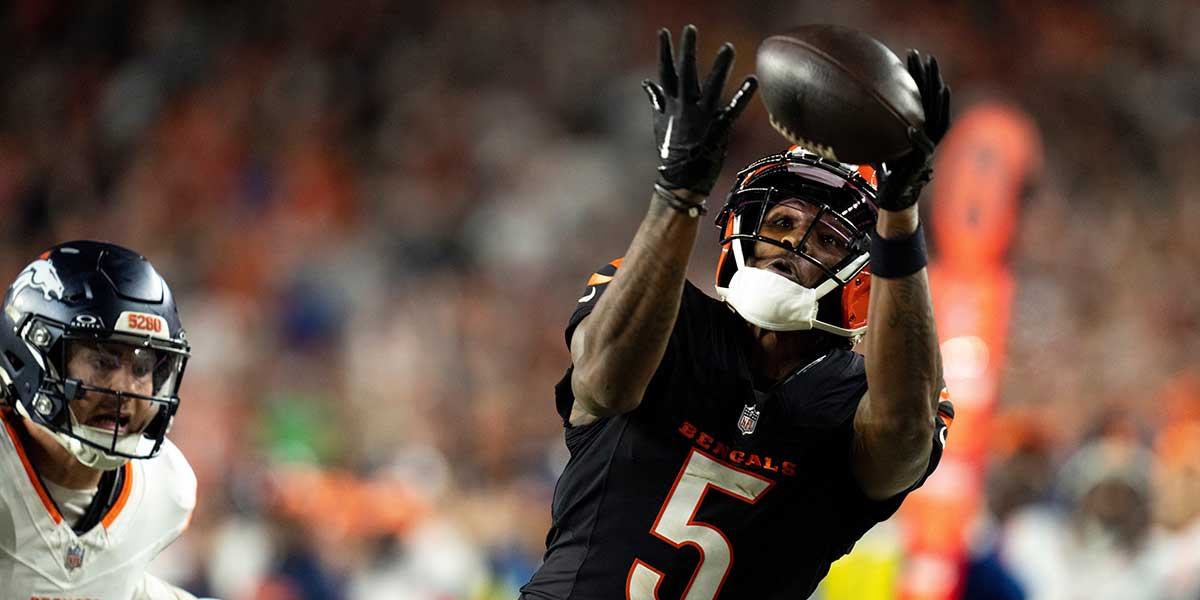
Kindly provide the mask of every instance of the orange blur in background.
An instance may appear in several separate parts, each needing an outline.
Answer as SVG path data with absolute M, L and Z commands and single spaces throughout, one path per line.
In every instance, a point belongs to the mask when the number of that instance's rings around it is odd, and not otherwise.
M 950 393 L 958 409 L 945 464 L 896 518 L 873 531 L 816 592 L 823 600 L 957 596 L 969 598 L 1200 598 L 1200 389 L 1200 286 L 1190 281 L 1200 259 L 1200 169 L 1200 45 L 1193 43 L 1200 10 L 1191 2 L 795 3 L 620 2 L 602 7 L 563 2 L 198 2 L 17 0 L 0 7 L 0 61 L 6 93 L 0 103 L 0 272 L 14 276 L 29 259 L 59 240 L 96 237 L 132 247 L 150 258 L 173 286 L 194 349 L 172 437 L 197 469 L 200 502 L 188 533 L 156 562 L 153 572 L 196 593 L 234 600 L 262 598 L 511 599 L 541 559 L 554 481 L 566 457 L 551 390 L 570 360 L 561 333 L 589 272 L 624 250 L 645 209 L 654 167 L 650 118 L 638 82 L 654 73 L 654 31 L 696 23 L 702 64 L 727 39 L 740 51 L 731 81 L 750 73 L 758 41 L 798 23 L 833 22 L 864 28 L 900 52 L 912 46 L 936 55 L 954 92 L 958 123 L 947 138 L 924 208 Z M 741 121 L 711 203 L 719 205 L 737 168 L 784 147 L 756 100 Z M 708 286 L 718 257 L 717 229 L 705 227 L 692 257 L 691 281 Z M 971 131 L 994 147 L 986 166 Z

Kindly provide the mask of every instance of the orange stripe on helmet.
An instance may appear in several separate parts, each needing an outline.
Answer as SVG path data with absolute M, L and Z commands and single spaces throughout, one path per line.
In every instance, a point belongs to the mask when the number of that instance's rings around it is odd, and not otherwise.
M 877 174 L 875 168 L 869 165 L 858 165 L 855 169 L 858 174 L 869 184 L 874 188 L 877 188 Z
M 731 259 L 731 251 L 733 242 L 732 240 L 723 244 L 719 258 L 715 275 L 715 283 L 717 287 L 722 287 L 721 282 L 721 276 L 726 266 L 726 261 Z M 724 239 L 732 235 L 735 217 L 734 211 L 729 211 L 729 215 L 722 232 L 721 238 Z

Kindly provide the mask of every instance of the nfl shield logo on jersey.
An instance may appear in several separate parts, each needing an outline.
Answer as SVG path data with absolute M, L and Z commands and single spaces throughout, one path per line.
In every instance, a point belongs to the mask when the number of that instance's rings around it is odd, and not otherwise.
M 744 408 L 738 422 L 738 427 L 743 435 L 749 435 L 753 433 L 759 419 L 760 411 L 756 406 L 747 404 Z
M 85 549 L 81 546 L 77 544 L 68 548 L 66 557 L 64 563 L 65 567 L 69 570 L 74 570 L 82 566 Z

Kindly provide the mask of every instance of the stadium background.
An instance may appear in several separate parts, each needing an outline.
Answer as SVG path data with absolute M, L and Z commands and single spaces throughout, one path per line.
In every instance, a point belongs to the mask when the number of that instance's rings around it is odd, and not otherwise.
M 1031 598 L 1082 597 L 1071 586 L 1134 591 L 1135 598 L 1200 598 L 1200 287 L 1194 278 L 1200 258 L 1200 168 L 1200 6 L 1190 2 L 909 2 L 612 3 L 446 1 L 441 3 L 181 2 L 17 0 L 0 9 L 0 272 L 12 276 L 44 247 L 72 238 L 100 238 L 133 247 L 151 258 L 175 289 L 194 348 L 173 437 L 200 477 L 200 502 L 189 531 L 155 566 L 157 573 L 196 592 L 228 598 L 511 598 L 540 560 L 553 484 L 566 456 L 550 392 L 568 361 L 561 330 L 590 270 L 622 254 L 648 201 L 653 162 L 650 122 L 639 82 L 655 72 L 654 30 L 696 23 L 704 69 L 720 41 L 732 40 L 740 52 L 733 77 L 753 71 L 753 51 L 764 36 L 803 22 L 840 22 L 866 29 L 899 51 L 914 46 L 937 55 L 955 92 L 956 111 L 997 99 L 1028 113 L 1040 133 L 1041 168 L 1032 172 L 1008 261 L 1016 286 L 995 410 L 984 437 L 988 509 L 971 522 L 969 597 L 993 597 L 1021 581 Z M 720 204 L 735 168 L 783 147 L 756 100 L 740 124 L 712 203 Z M 892 597 L 905 523 L 896 521 L 859 546 L 880 557 L 872 591 L 821 590 L 824 597 Z M 711 289 L 716 231 L 705 226 L 693 256 L 691 278 Z

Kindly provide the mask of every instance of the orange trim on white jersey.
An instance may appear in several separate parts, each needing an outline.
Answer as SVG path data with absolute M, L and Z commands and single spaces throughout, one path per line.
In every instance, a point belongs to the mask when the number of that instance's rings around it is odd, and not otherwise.
M 0 420 L 2 420 L 19 458 L 23 465 L 29 480 L 37 493 L 47 511 L 56 524 L 62 523 L 63 518 L 41 482 L 28 457 L 17 433 L 9 421 L 6 414 Z
M 127 462 L 122 468 L 124 473 L 122 489 L 116 501 L 104 517 L 101 522 L 105 529 L 108 529 L 112 523 L 119 515 L 125 506 L 130 494 L 132 487 L 133 471 L 131 463 Z

